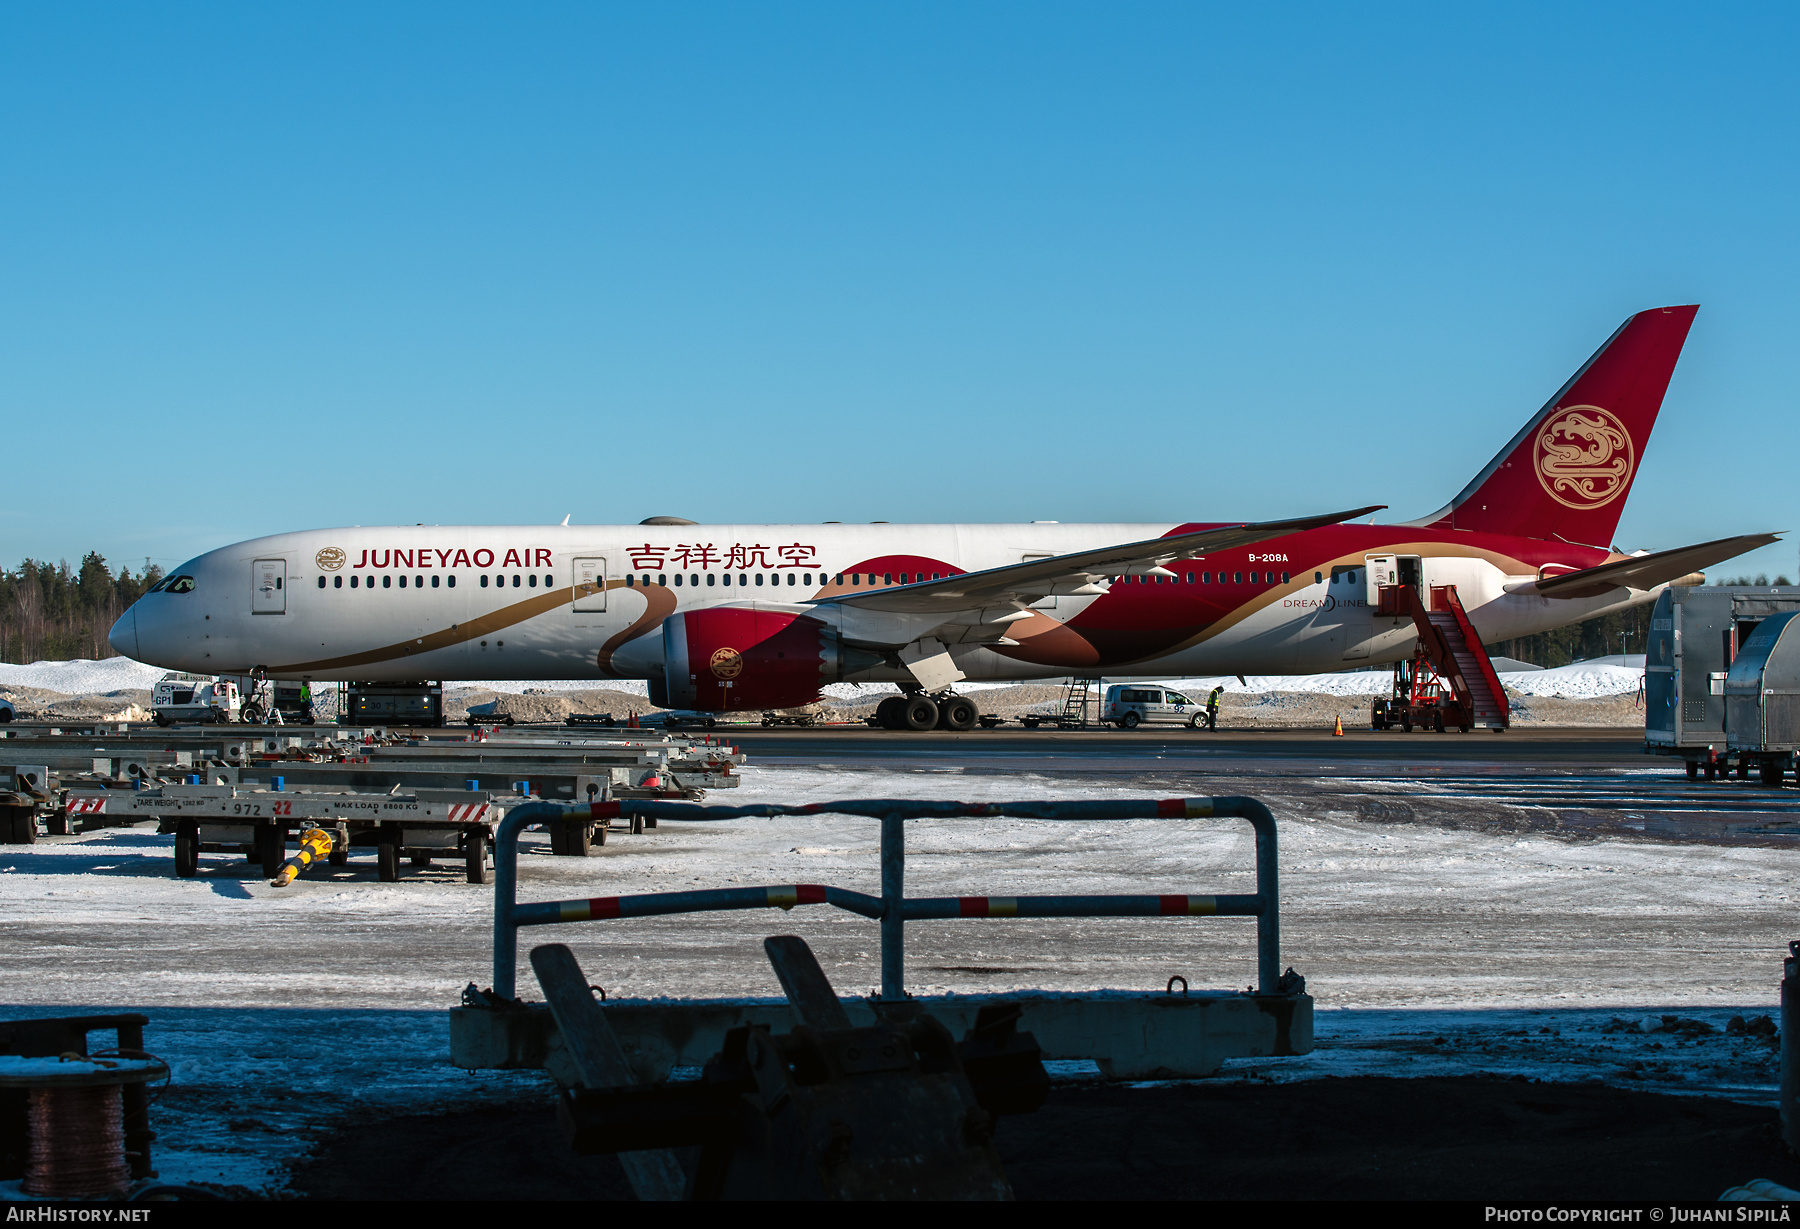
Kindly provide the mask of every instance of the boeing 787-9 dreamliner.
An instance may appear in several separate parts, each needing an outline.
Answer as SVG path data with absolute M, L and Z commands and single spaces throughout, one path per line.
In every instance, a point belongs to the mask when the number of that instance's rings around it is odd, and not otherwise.
M 282 533 L 211 550 L 176 569 L 120 618 L 109 640 L 122 655 L 175 670 L 310 680 L 641 679 L 656 705 L 728 713 L 805 705 L 832 682 L 881 682 L 948 704 L 958 681 L 1313 673 L 1400 660 L 1415 650 L 1414 621 L 1382 612 L 1376 599 L 1381 586 L 1453 587 L 1482 642 L 1522 636 L 1652 601 L 1668 582 L 1776 539 L 1761 533 L 1646 554 L 1626 554 L 1610 544 L 1697 307 L 1676 305 L 1631 316 L 1448 505 L 1415 521 L 1373 524 L 1374 506 L 1270 523 L 702 525 L 663 516 L 635 525 L 357 527 Z M 962 704 L 952 724 L 973 723 L 973 706 Z

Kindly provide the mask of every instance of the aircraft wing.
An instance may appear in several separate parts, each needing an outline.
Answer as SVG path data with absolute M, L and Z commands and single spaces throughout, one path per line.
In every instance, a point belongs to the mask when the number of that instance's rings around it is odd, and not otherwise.
M 1642 590 L 1679 579 L 1701 569 L 1778 541 L 1777 533 L 1746 535 L 1632 557 L 1514 587 L 1508 586 L 1509 592 L 1537 594 L 1547 598 L 1572 599 L 1601 596 L 1613 588 L 1626 587 Z
M 833 595 L 818 603 L 892 614 L 952 614 L 966 609 L 1018 603 L 1022 607 L 1052 594 L 1098 593 L 1097 583 L 1116 575 L 1149 573 L 1173 560 L 1198 557 L 1210 552 L 1230 549 L 1367 515 L 1386 506 L 1377 505 L 1321 516 L 1274 522 L 1237 524 L 1069 554 L 951 576 L 942 579 L 860 593 Z

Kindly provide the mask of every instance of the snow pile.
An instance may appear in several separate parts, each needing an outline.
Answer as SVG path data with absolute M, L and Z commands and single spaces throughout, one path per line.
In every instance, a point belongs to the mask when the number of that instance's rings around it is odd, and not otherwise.
M 1506 688 L 1523 695 L 1575 699 L 1586 699 L 1634 693 L 1642 686 L 1644 672 L 1641 666 L 1634 668 L 1598 662 L 1583 662 L 1534 672 L 1504 673 L 1499 676 Z
M 102 693 L 128 689 L 150 689 L 167 671 L 122 656 L 101 660 L 38 661 L 29 665 L 0 664 L 0 685 L 23 686 L 70 694 Z
M 1318 675 L 1248 675 L 1241 684 L 1235 675 L 1168 680 L 1160 684 L 1201 700 L 1215 686 L 1223 686 L 1228 693 L 1299 692 L 1347 697 L 1387 694 L 1392 686 L 1392 673 L 1386 669 Z M 1532 671 L 1498 672 L 1498 678 L 1506 689 L 1521 695 L 1575 699 L 1590 699 L 1637 692 L 1643 679 L 1643 669 L 1595 662 L 1583 662 L 1561 667 Z
M 134 688 L 149 689 L 166 671 L 117 656 L 106 660 L 43 661 L 25 665 L 0 664 L 0 685 L 24 686 L 69 694 L 102 693 Z M 1499 673 L 1499 678 L 1508 689 L 1522 695 L 1583 699 L 1633 693 L 1639 689 L 1643 675 L 1640 655 L 1624 658 L 1617 656 L 1552 669 Z M 1235 675 L 1161 680 L 1160 684 L 1200 699 L 1216 685 L 1231 693 L 1299 692 L 1347 697 L 1385 694 L 1391 687 L 1391 673 L 1385 669 L 1308 675 L 1248 675 L 1241 684 Z M 459 688 L 483 689 L 506 694 L 591 690 L 602 687 L 635 695 L 647 695 L 647 684 L 641 680 L 580 680 L 484 680 L 456 682 Z M 899 692 L 894 684 L 839 683 L 826 686 L 824 694 L 837 699 L 873 699 Z M 972 693 L 1013 684 L 964 681 L 957 690 Z M 334 687 L 330 684 L 317 684 L 314 690 L 321 698 Z M 1041 680 L 1056 685 L 1061 680 Z

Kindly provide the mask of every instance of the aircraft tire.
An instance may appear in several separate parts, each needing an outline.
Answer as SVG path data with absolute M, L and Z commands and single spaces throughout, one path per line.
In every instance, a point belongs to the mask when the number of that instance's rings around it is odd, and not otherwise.
M 382 882 L 398 882 L 400 877 L 399 864 L 399 851 L 397 846 L 384 842 L 378 845 L 378 879 Z
M 467 883 L 476 884 L 486 884 L 489 880 L 489 872 L 487 862 L 487 840 L 485 834 L 477 832 L 471 832 L 465 835 L 465 866 Z
M 900 711 L 905 703 L 904 697 L 890 696 L 879 702 L 875 715 L 878 724 L 884 729 L 897 730 L 904 728 L 903 719 Z
M 961 696 L 950 696 L 939 707 L 939 726 L 952 731 L 962 732 L 974 729 L 979 720 L 979 709 L 972 700 Z
M 938 722 L 939 709 L 937 704 L 928 697 L 921 695 L 905 698 L 901 712 L 904 728 L 914 731 L 926 731 L 934 729 Z
M 1139 714 L 1135 712 L 1127 712 L 1120 718 L 1119 723 L 1121 727 L 1128 731 L 1137 729 L 1141 723 L 1141 718 Z
M 178 832 L 175 837 L 174 854 L 175 872 L 178 878 L 192 878 L 197 874 L 198 842 L 197 832 Z

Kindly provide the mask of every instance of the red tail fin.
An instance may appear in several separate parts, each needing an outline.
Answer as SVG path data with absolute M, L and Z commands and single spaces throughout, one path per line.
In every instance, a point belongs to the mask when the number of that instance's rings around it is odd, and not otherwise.
M 1698 307 L 1691 305 L 1654 309 L 1633 315 L 1445 510 L 1416 524 L 1557 539 L 1605 548 L 1612 538 L 1677 360 Z

